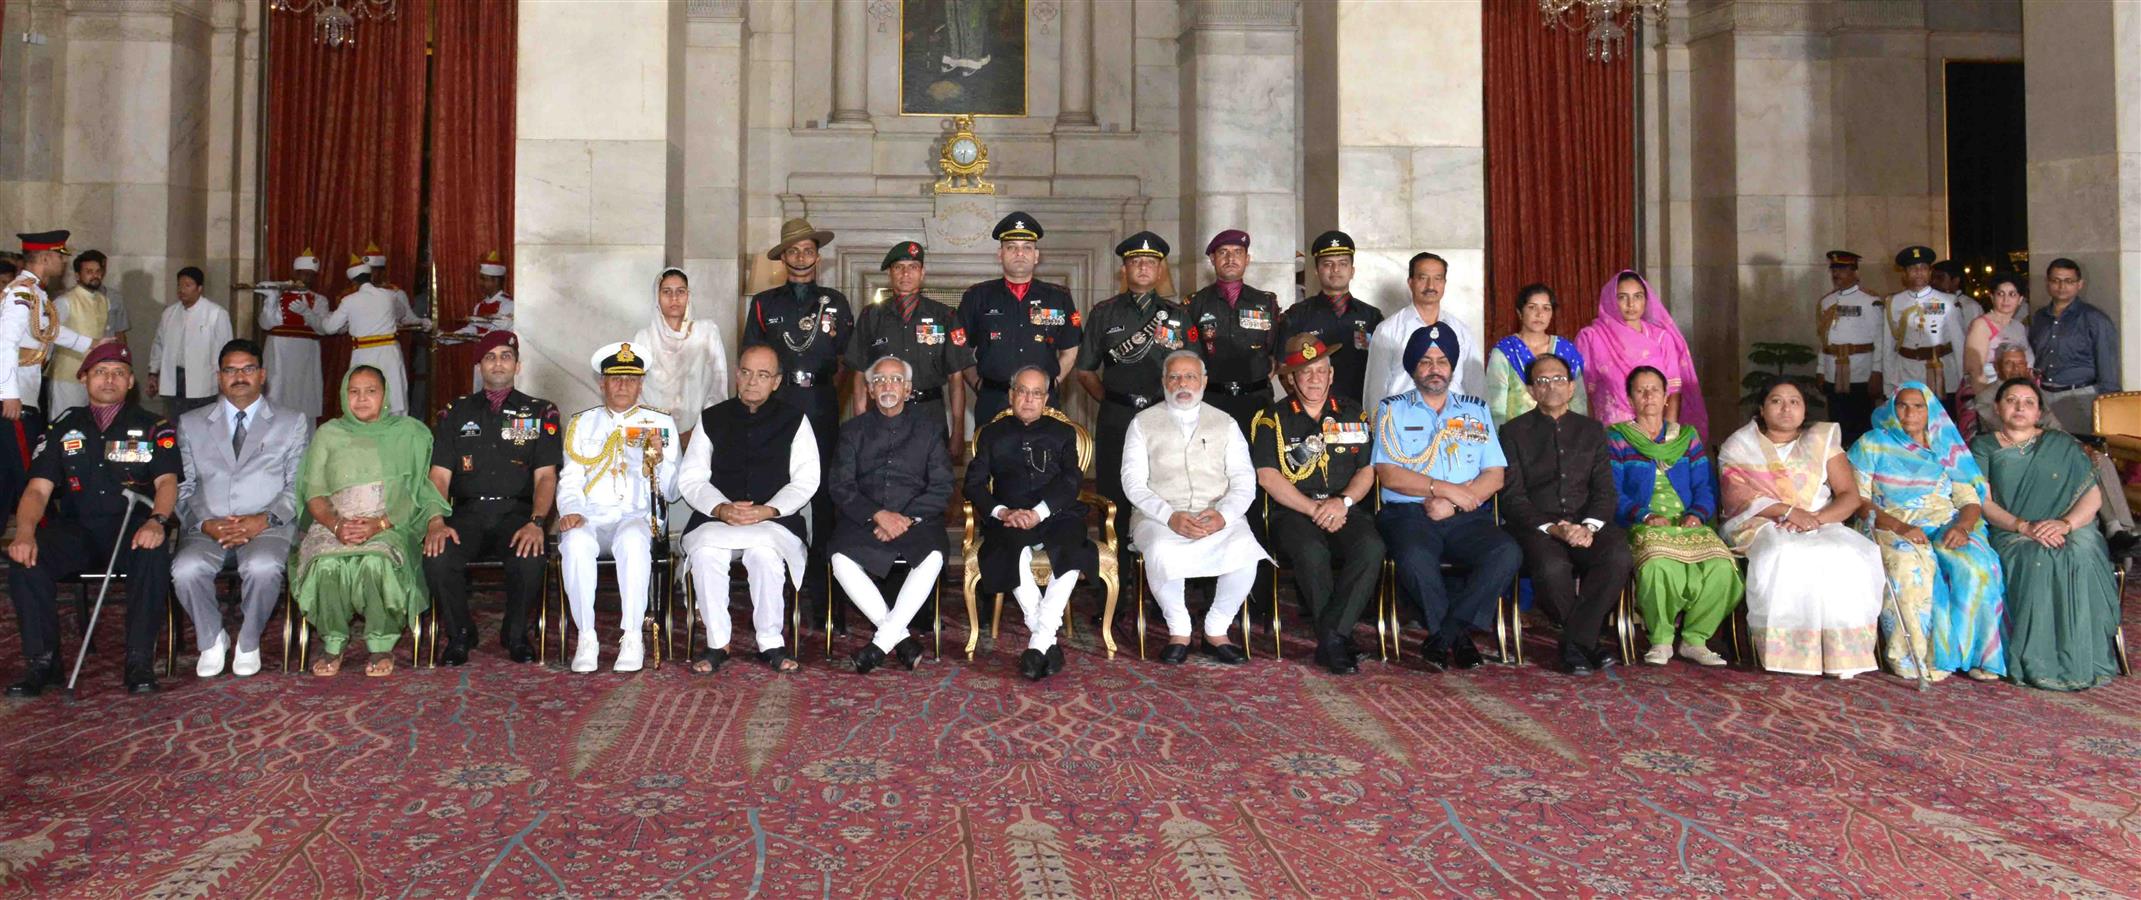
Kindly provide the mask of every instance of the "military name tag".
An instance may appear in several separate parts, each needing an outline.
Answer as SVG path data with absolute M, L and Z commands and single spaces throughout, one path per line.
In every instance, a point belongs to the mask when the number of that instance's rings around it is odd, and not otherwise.
M 1272 326 L 1271 319 L 1266 311 L 1259 309 L 1244 309 L 1239 311 L 1239 325 L 1244 329 L 1258 331 L 1268 331 Z
M 1857 306 L 1845 306 L 1842 305 L 1835 307 L 1836 313 L 1839 317 L 1850 317 L 1854 318 L 1862 316 L 1864 311 L 1863 307 Z
M 128 464 L 148 463 L 153 459 L 151 442 L 145 440 L 112 440 L 106 442 L 106 461 Z

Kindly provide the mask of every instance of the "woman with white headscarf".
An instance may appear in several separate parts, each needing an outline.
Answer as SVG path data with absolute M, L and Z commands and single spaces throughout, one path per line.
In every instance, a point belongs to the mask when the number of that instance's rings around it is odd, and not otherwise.
M 687 435 L 699 421 L 699 412 L 729 398 L 728 365 L 720 328 L 714 319 L 691 319 L 688 275 L 677 267 L 665 268 L 657 278 L 657 316 L 633 338 L 633 346 L 640 348 L 649 363 L 642 394 L 642 404 L 669 411 Z

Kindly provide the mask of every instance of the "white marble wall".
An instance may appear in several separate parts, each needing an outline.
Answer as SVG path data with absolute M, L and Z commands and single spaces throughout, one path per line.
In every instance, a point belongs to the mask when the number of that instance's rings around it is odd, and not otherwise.
M 1295 23 L 1297 8 L 1293 2 L 1207 0 L 1190 6 L 1180 44 L 1184 146 L 1196 149 L 1184 155 L 1183 217 L 1188 226 L 1177 249 L 1178 283 L 1185 293 L 1215 279 L 1208 260 L 1200 255 L 1211 235 L 1236 227 L 1251 234 L 1251 268 L 1245 282 L 1290 297 L 1294 253 L 1305 239 L 1299 227 L 1299 132 L 1294 119 L 1298 87 L 1295 55 L 1300 39 Z

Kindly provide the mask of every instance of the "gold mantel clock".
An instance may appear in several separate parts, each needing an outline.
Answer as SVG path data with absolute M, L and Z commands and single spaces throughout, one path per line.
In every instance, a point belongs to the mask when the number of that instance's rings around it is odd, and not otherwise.
M 940 194 L 995 194 L 995 185 L 982 179 L 989 165 L 987 146 L 973 133 L 974 119 L 967 115 L 960 115 L 953 118 L 953 132 L 944 142 L 939 161 L 940 177 L 934 185 L 934 192 Z

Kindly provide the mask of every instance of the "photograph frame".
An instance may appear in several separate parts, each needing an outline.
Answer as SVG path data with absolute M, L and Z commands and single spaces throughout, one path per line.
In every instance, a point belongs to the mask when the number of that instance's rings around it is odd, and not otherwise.
M 967 115 L 979 118 L 1018 118 L 1030 115 L 1032 53 L 1031 0 L 899 0 L 899 115 L 932 117 Z M 963 56 L 949 46 L 955 18 L 970 25 L 970 48 Z M 982 72 L 989 73 L 986 81 L 969 81 Z M 1007 38 L 1014 49 L 1008 54 L 1004 49 Z M 1016 55 L 1013 61 L 998 58 L 1005 55 Z M 1006 83 L 1015 76 L 1016 85 Z

